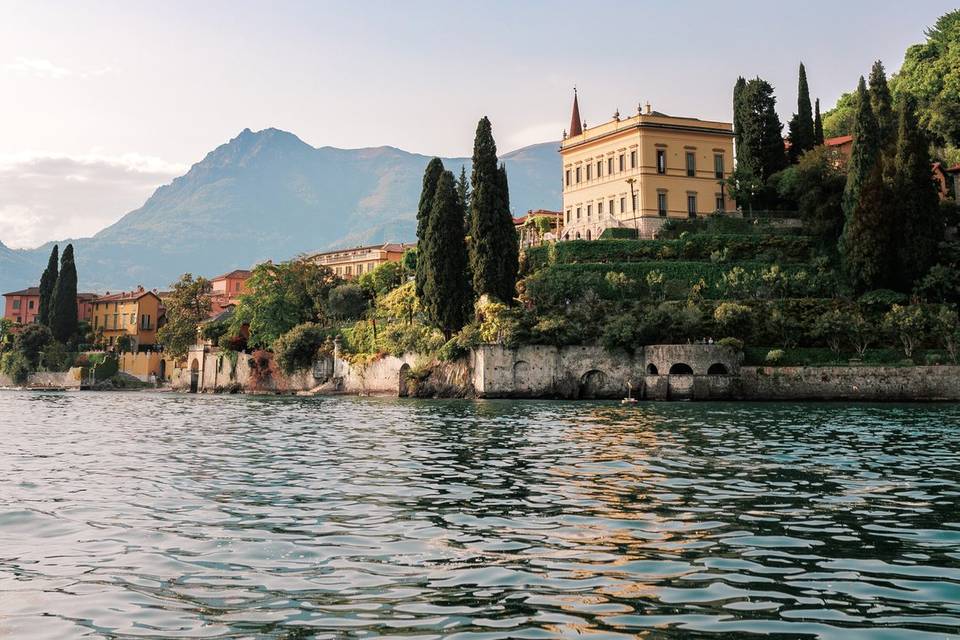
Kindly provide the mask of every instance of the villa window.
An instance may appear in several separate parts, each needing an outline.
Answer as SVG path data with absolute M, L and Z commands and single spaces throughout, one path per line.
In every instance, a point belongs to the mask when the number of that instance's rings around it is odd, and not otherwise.
M 592 204 L 588 204 L 587 207 L 587 217 L 589 220 L 592 216 Z
M 632 150 L 630 153 L 630 163 L 631 169 L 635 169 L 637 165 L 637 154 L 636 150 Z
M 635 213 L 637 209 L 637 196 L 634 192 L 634 194 L 632 194 L 632 211 Z
M 619 158 L 619 171 L 622 172 L 625 170 L 625 155 L 620 153 Z
M 608 214 L 612 215 L 613 214 L 615 213 L 615 203 L 613 199 L 610 199 L 608 205 Z
M 33 300 L 29 300 L 28 303 L 28 308 L 29 310 L 33 310 L 35 301 Z
M 566 219 L 565 221 L 568 225 L 570 222 L 571 214 L 571 210 L 567 210 L 566 213 Z
M 625 197 L 621 197 L 620 200 L 620 212 L 623 213 L 626 211 L 625 201 L 626 203 Z
M 714 165 L 715 175 L 716 179 L 724 179 L 724 158 L 723 154 L 714 154 Z
M 565 185 L 569 187 L 571 183 L 570 178 L 571 178 L 570 171 L 568 168 L 565 172 Z
M 348 276 L 352 275 L 352 266 L 349 265 L 345 267 L 345 271 L 344 272 L 346 276 Z
M 612 175 L 614 172 L 613 158 L 609 157 L 607 160 L 607 171 L 608 175 Z
M 581 217 L 581 209 L 582 208 L 578 207 L 576 209 L 576 218 L 578 221 Z
M 657 196 L 658 210 L 658 215 L 662 217 L 667 216 L 667 194 L 663 192 L 659 192 Z
M 657 172 L 660 174 L 666 174 L 666 153 L 664 149 L 657 149 Z
M 581 167 L 577 167 L 575 171 L 575 180 L 578 185 L 581 181 Z
M 131 313 L 129 323 L 135 325 L 136 323 L 136 313 Z
M 597 210 L 598 216 L 602 215 L 603 213 L 603 203 L 604 202 L 600 201 L 597 204 Z
M 586 169 L 586 180 L 588 181 L 592 179 L 592 164 L 587 164 Z
M 597 178 L 603 177 L 602 176 L 602 161 L 597 160 L 596 167 Z
M 688 177 L 695 177 L 696 173 L 696 166 L 695 153 L 687 151 L 686 156 L 686 169 Z
M 18 298 L 13 300 L 13 309 L 18 311 L 21 307 L 21 300 Z
M 694 194 L 688 194 L 687 198 L 687 202 L 688 216 L 691 218 L 695 218 L 697 214 L 697 196 Z
M 715 201 L 716 207 L 716 211 L 725 211 L 725 199 L 723 194 L 717 194 Z
M 113 328 L 116 329 L 119 327 L 119 317 L 117 313 L 113 313 Z

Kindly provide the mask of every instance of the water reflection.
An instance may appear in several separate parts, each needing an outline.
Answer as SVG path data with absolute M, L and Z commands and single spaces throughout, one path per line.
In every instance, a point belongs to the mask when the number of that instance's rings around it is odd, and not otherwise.
M 32 394 L 0 393 L 0 470 L 0 637 L 415 637 L 502 638 L 733 637 L 757 633 L 786 637 L 863 638 L 950 637 L 960 628 L 960 408 L 952 406 L 657 404 L 626 408 L 607 404 L 219 397 L 134 394 Z

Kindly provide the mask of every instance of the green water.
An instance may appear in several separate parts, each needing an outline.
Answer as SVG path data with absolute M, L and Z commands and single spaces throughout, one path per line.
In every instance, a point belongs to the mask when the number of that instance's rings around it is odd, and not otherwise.
M 0 638 L 440 638 L 740 638 L 948 638 L 960 633 L 960 405 L 731 404 L 644 404 L 628 408 L 602 403 L 217 397 L 164 394 L 0 392 Z

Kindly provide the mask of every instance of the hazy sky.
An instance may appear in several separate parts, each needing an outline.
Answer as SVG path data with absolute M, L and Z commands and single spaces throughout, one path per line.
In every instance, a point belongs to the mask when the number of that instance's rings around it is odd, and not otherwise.
M 805 61 L 812 93 L 827 107 L 879 58 L 896 71 L 907 45 L 923 40 L 923 30 L 956 4 L 948 1 L 763 1 L 531 2 L 420 2 L 411 0 L 334 2 L 140 1 L 61 2 L 0 0 L 0 241 L 16 248 L 94 232 L 140 205 L 150 193 L 246 127 L 256 130 L 272 126 L 293 132 L 311 145 L 347 147 L 390 145 L 425 154 L 469 155 L 477 118 L 490 115 L 500 151 L 557 138 L 568 124 L 572 85 L 579 86 L 583 118 L 592 124 L 609 118 L 616 108 L 630 114 L 642 100 L 667 113 L 729 120 L 731 86 L 738 75 L 764 77 L 775 85 L 784 122 L 796 106 L 796 64 Z

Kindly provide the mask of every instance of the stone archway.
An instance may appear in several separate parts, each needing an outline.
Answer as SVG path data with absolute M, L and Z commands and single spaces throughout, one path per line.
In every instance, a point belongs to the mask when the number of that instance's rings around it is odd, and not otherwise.
M 646 369 L 648 375 L 659 375 L 658 370 L 655 364 L 653 363 L 649 363 Z
M 691 366 L 685 363 L 676 363 L 672 365 L 669 371 L 669 375 L 693 375 L 693 370 Z
M 603 372 L 599 370 L 590 370 L 583 375 L 580 380 L 579 397 L 586 399 L 593 399 L 601 396 L 607 381 L 607 375 Z
M 531 387 L 529 379 L 530 367 L 527 361 L 520 360 L 515 363 L 513 367 L 513 387 L 516 392 L 522 394 L 529 393 Z
M 722 363 L 715 363 L 710 365 L 707 371 L 707 375 L 728 375 L 729 371 L 726 365 Z
M 159 369 L 158 376 L 161 381 L 166 379 L 166 361 L 161 357 L 159 364 Z
M 410 378 L 410 374 L 411 368 L 409 364 L 405 363 L 400 367 L 399 374 L 398 397 L 409 397 L 409 387 L 408 383 Z
M 199 362 L 197 358 L 194 358 L 191 363 L 190 372 L 190 393 L 197 393 L 199 389 L 200 374 L 199 367 Z

